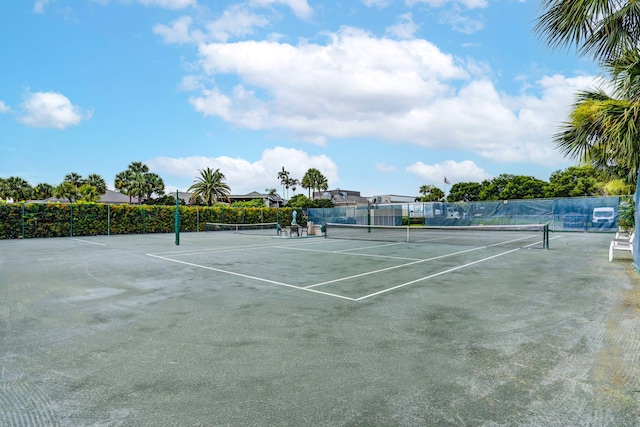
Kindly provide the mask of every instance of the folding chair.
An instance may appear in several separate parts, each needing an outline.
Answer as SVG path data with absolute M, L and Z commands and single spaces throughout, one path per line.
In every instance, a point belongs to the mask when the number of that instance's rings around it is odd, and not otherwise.
M 617 232 L 616 235 L 610 244 L 609 253 L 609 263 L 613 260 L 615 250 L 629 251 L 633 255 L 633 246 L 634 232 L 627 236 L 623 233 Z

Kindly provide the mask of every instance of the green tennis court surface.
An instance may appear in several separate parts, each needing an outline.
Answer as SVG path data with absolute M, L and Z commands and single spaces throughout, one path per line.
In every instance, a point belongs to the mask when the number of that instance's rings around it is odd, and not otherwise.
M 266 426 L 437 425 L 637 425 L 640 420 L 639 292 L 628 254 L 617 254 L 614 263 L 607 262 L 610 234 L 551 234 L 550 250 L 537 249 L 536 240 L 485 244 L 411 243 L 245 235 L 228 232 L 183 233 L 177 247 L 171 234 L 0 241 L 0 425 Z

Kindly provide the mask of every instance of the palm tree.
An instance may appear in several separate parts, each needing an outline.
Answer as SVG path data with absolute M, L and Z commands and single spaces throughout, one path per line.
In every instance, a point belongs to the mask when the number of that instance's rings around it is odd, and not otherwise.
M 132 196 L 129 192 L 130 183 L 132 179 L 132 174 L 128 169 L 117 174 L 115 178 L 114 183 L 115 188 L 121 192 L 122 194 L 129 195 L 130 200 L 128 201 L 130 205 L 132 201 Z
M 82 200 L 89 202 L 97 202 L 104 193 L 99 191 L 98 187 L 87 183 L 88 184 L 84 184 L 77 189 L 78 193 L 81 197 Z
M 640 163 L 640 131 L 637 126 L 640 119 L 640 53 L 628 51 L 622 57 L 606 62 L 605 67 L 613 77 L 614 89 L 614 96 L 610 96 L 601 89 L 583 91 L 578 93 L 568 122 L 564 123 L 559 132 L 554 136 L 554 140 L 561 153 L 585 163 L 589 163 L 600 169 L 612 172 L 611 175 L 620 175 L 630 183 L 635 181 Z
M 591 54 L 598 61 L 608 61 L 622 56 L 627 50 L 636 50 L 640 39 L 640 10 L 635 2 L 628 1 L 620 2 L 593 0 L 543 0 L 542 7 L 544 12 L 538 17 L 535 30 L 546 39 L 547 43 L 554 48 L 575 45 L 581 55 Z
M 199 171 L 201 175 L 194 180 L 194 184 L 189 187 L 188 192 L 193 192 L 190 200 L 195 201 L 199 196 L 208 207 L 217 202 L 218 197 L 223 197 L 228 201 L 229 199 L 230 187 L 224 182 L 226 178 L 224 174 L 220 172 L 219 168 L 214 170 L 207 168 Z
M 422 185 L 419 190 L 419 192 L 422 196 L 419 201 L 423 202 L 427 202 L 438 201 L 444 198 L 444 192 L 436 186 L 430 185 Z
M 63 181 L 62 183 L 53 189 L 53 196 L 59 199 L 68 199 L 70 204 L 77 200 L 78 197 L 81 196 L 78 191 L 78 188 L 72 183 L 68 181 Z
M 555 136 L 555 141 L 561 153 L 607 169 L 624 169 L 627 180 L 637 179 L 637 170 L 640 163 L 638 145 L 640 133 L 637 129 L 640 116 L 640 56 L 637 51 L 640 40 L 640 10 L 635 2 L 617 2 L 593 0 L 544 0 L 543 7 L 544 11 L 538 19 L 536 30 L 553 47 L 575 45 L 581 55 L 591 54 L 611 77 L 614 89 L 611 97 L 600 89 L 578 92 L 570 119 Z
M 288 189 L 289 187 L 289 178 L 290 174 L 289 172 L 285 170 L 284 166 L 283 166 L 281 171 L 279 171 L 277 176 L 279 180 L 280 178 L 280 182 L 283 187 L 283 196 L 286 197 L 285 188 Z
M 165 187 L 164 183 L 161 177 L 155 173 L 146 174 L 147 187 L 146 200 L 149 201 L 154 193 L 159 196 L 164 195 L 164 191 Z
M 84 181 L 80 175 L 74 172 L 71 172 L 65 176 L 63 182 L 67 182 L 75 186 L 76 187 L 80 187 L 84 182 Z
M 11 198 L 14 202 L 25 201 L 31 198 L 33 194 L 33 190 L 27 181 L 19 177 L 15 176 L 3 180 L 0 184 L 0 197 L 7 199 Z
M 47 183 L 38 183 L 34 188 L 34 196 L 39 200 L 43 200 L 53 196 L 53 186 Z
M 136 196 L 138 199 L 138 204 L 141 204 L 143 196 L 147 194 L 149 187 L 149 185 L 146 179 L 146 174 L 150 171 L 147 165 L 141 162 L 132 162 L 128 167 L 130 174 L 129 188 L 128 189 L 130 196 Z
M 306 189 L 308 190 L 308 198 L 311 199 L 311 191 L 314 185 L 310 173 L 311 169 L 306 172 L 301 181 L 301 186 Z
M 85 183 L 94 187 L 95 187 L 99 195 L 101 195 L 105 194 L 107 189 L 105 180 L 99 175 L 97 174 L 90 174 L 85 181 Z
M 138 204 L 142 204 L 142 198 L 146 196 L 148 201 L 154 193 L 160 195 L 164 194 L 164 184 L 161 179 L 157 174 L 149 172 L 149 167 L 145 164 L 141 162 L 131 162 L 126 170 L 116 175 L 114 184 L 116 189 L 120 190 L 121 193 L 129 195 L 131 204 L 133 196 L 138 198 Z
M 314 168 L 310 168 L 306 173 L 302 181 L 305 181 L 305 185 L 312 190 L 324 191 L 328 189 L 328 183 L 327 179 L 319 170 Z M 308 197 L 311 198 L 311 196 Z
M 295 195 L 295 192 L 297 188 L 298 185 L 300 185 L 300 181 L 298 179 L 292 178 L 290 180 L 289 178 L 287 185 L 292 188 L 292 191 Z

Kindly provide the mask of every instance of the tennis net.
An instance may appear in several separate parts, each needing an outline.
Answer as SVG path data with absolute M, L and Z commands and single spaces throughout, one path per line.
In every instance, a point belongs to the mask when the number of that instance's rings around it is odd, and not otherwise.
M 345 224 L 327 223 L 325 237 L 336 239 L 383 241 L 391 242 L 435 243 L 470 246 L 499 246 L 522 247 L 536 247 L 548 249 L 549 235 L 548 224 L 501 225 L 442 226 L 390 226 Z
M 205 231 L 210 232 L 225 232 L 241 234 L 266 235 L 277 235 L 278 223 L 274 222 L 268 223 L 242 224 L 206 222 L 205 225 Z

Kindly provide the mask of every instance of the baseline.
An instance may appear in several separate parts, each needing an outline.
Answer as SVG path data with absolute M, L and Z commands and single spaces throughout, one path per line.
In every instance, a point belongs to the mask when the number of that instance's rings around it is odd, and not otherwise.
M 106 244 L 102 243 L 95 242 L 87 240 L 76 238 L 72 238 L 72 240 L 84 243 L 98 245 L 102 246 L 106 246 Z

